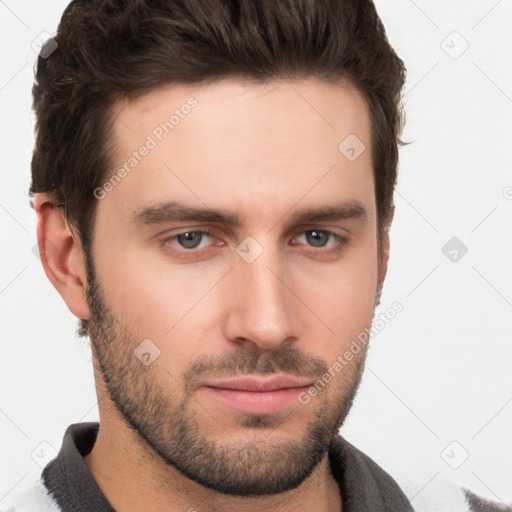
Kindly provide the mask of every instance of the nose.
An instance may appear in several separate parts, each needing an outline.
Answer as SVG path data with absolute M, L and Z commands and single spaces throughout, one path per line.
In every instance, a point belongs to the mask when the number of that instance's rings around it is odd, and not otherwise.
M 286 282 L 286 277 L 282 274 L 283 267 L 276 250 L 273 254 L 267 249 L 256 261 L 249 263 L 237 257 L 233 269 L 230 273 L 229 287 L 226 291 L 228 308 L 226 313 L 224 326 L 226 338 L 247 350 L 257 353 L 271 350 L 281 345 L 291 345 L 298 337 L 298 318 L 296 314 L 297 304 L 293 294 Z

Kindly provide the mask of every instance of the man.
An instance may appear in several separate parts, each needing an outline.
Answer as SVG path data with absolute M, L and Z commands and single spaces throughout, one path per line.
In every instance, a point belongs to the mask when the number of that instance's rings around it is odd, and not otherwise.
M 390 46 L 371 1 L 128 1 L 83 1 L 73 1 L 64 13 L 56 36 L 40 54 L 33 101 L 38 120 L 31 189 L 38 218 L 38 238 L 45 272 L 80 323 L 80 334 L 91 339 L 101 423 L 74 425 L 68 429 L 59 456 L 43 470 L 42 481 L 13 510 L 221 511 L 258 510 L 356 511 L 413 510 L 395 481 L 371 460 L 337 434 L 353 403 L 364 366 L 368 342 L 361 336 L 370 326 L 386 274 L 401 123 L 400 95 L 405 76 L 404 65 Z

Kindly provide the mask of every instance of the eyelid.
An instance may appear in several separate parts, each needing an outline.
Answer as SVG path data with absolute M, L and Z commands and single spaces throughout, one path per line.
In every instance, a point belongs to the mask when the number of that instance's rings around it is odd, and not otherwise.
M 333 235 L 346 236 L 350 236 L 351 232 L 347 229 L 339 225 L 312 224 L 307 224 L 294 228 L 294 232 L 303 233 L 307 231 L 316 231 L 314 230 L 332 233 Z M 338 233 L 336 230 L 344 232 L 344 234 Z
M 177 232 L 169 234 L 169 232 L 165 233 L 161 241 L 164 244 L 173 241 L 175 241 L 178 237 L 187 233 L 200 233 L 204 236 L 205 235 L 214 238 L 216 238 L 212 231 L 206 228 L 194 228 L 188 229 L 181 230 Z M 182 248 L 188 251 L 192 251 L 195 249 L 190 249 Z
M 345 245 L 348 241 L 348 237 L 340 234 L 328 229 L 321 228 L 315 227 L 316 228 L 302 229 L 298 234 L 294 236 L 294 239 L 305 234 L 305 233 L 313 231 L 317 231 L 325 233 L 336 240 L 340 244 Z M 333 247 L 337 243 L 321 247 L 307 246 L 313 249 L 317 249 L 321 250 L 322 249 L 327 250 L 326 247 Z
M 178 236 L 191 232 L 196 232 L 219 240 L 219 237 L 214 234 L 212 229 L 208 227 L 195 227 L 183 228 L 171 234 L 167 230 L 164 234 L 160 242 L 163 247 L 168 244 L 173 246 L 174 249 L 183 253 L 197 253 L 201 251 L 205 251 L 216 244 L 212 243 L 205 247 L 188 249 L 171 243 L 177 240 Z M 308 232 L 315 231 L 319 231 L 327 234 L 331 237 L 335 239 L 335 243 L 321 247 L 316 247 L 305 244 L 294 244 L 297 245 L 303 245 L 313 250 L 327 252 L 330 250 L 336 250 L 340 245 L 345 246 L 348 242 L 348 237 L 326 228 L 312 225 L 313 226 L 301 226 L 300 231 L 293 233 L 292 241 Z

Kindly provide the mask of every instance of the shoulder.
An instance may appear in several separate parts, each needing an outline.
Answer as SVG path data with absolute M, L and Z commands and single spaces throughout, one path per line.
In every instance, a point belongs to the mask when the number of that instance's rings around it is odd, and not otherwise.
M 1 512 L 59 512 L 61 510 L 53 499 L 48 493 L 48 491 L 41 481 L 38 481 L 16 495 L 2 506 Z
M 423 475 L 421 479 L 422 484 L 418 487 L 418 478 L 398 471 L 393 471 L 396 480 L 367 455 L 352 445 L 339 435 L 334 441 L 330 449 L 331 470 L 343 489 L 349 510 L 360 510 L 434 512 L 512 512 L 512 503 L 498 502 L 494 501 L 492 496 L 480 496 L 464 487 L 458 482 L 444 476 L 438 471 L 433 476 Z
M 512 512 L 512 503 L 497 502 L 497 497 L 490 492 L 485 495 L 470 490 L 465 487 L 461 478 L 435 469 L 429 470 L 424 467 L 417 469 L 413 474 L 405 472 L 396 464 L 391 472 L 410 502 L 416 512 Z M 478 492 L 482 493 L 486 489 L 479 488 Z

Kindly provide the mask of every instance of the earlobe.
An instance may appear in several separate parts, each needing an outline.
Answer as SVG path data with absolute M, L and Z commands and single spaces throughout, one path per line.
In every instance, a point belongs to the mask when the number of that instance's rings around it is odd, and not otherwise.
M 34 196 L 34 205 L 37 215 L 37 236 L 41 260 L 46 275 L 62 297 L 73 314 L 81 319 L 89 319 L 90 314 L 86 298 L 86 271 L 83 253 L 79 239 L 71 230 L 68 225 L 62 208 L 56 206 L 48 194 L 39 193 Z

